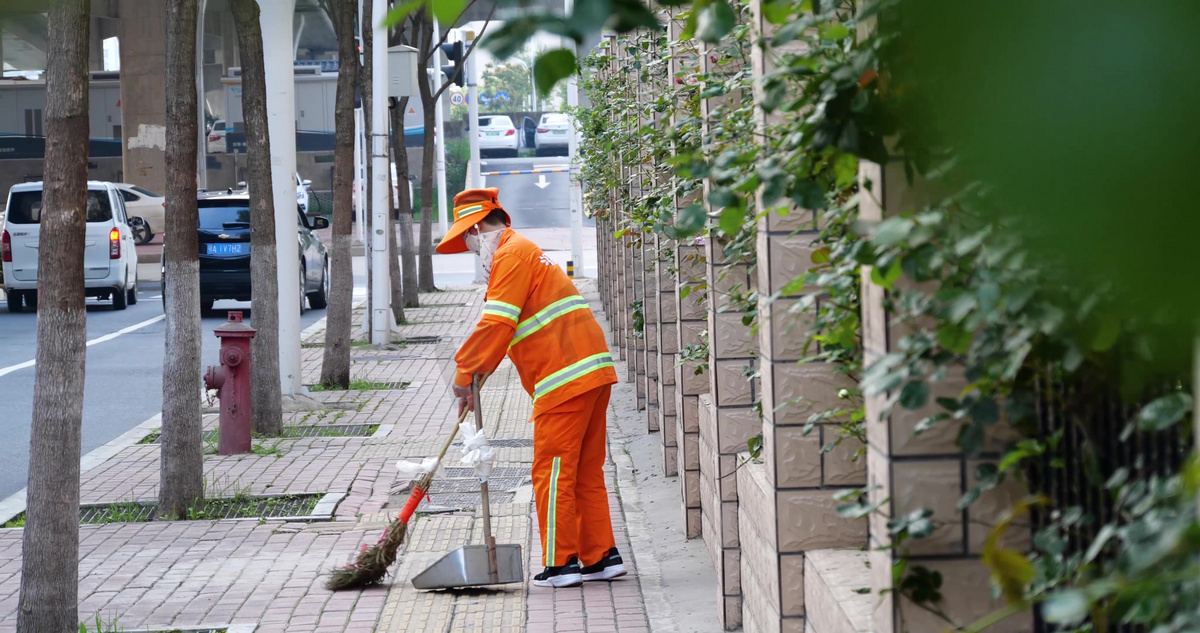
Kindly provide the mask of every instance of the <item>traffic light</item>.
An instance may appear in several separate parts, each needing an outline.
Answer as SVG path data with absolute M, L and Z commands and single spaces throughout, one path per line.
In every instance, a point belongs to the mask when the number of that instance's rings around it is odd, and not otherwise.
M 460 87 L 464 86 L 466 73 L 464 59 L 464 48 L 462 40 L 449 44 L 442 44 L 440 48 L 450 63 L 450 65 L 441 67 L 442 71 L 451 82 Z

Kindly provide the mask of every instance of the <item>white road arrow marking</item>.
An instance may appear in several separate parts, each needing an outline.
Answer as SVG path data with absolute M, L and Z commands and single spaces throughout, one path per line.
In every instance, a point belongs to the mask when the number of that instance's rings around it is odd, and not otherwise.
M 535 185 L 542 189 L 548 186 L 550 183 L 547 182 L 545 174 L 539 174 L 539 178 Z

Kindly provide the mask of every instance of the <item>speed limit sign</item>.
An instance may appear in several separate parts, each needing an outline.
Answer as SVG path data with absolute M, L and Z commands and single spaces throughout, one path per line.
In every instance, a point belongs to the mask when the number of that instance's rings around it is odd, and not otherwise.
M 464 101 L 464 96 L 460 93 L 451 93 L 450 98 L 450 103 L 455 106 L 462 105 Z

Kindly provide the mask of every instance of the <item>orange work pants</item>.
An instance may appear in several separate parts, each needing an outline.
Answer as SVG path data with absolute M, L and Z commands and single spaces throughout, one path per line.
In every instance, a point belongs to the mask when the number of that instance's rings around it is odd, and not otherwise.
M 534 420 L 534 458 L 532 476 L 545 566 L 563 566 L 574 555 L 583 566 L 596 564 L 615 546 L 603 469 L 606 443 L 606 414 L 612 386 L 606 385 L 587 392 L 538 415 Z

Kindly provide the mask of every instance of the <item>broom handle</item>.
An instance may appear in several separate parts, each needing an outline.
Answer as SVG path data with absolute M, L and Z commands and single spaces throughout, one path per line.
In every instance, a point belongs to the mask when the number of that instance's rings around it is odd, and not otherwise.
M 465 409 L 459 413 L 457 422 L 448 436 L 438 455 L 437 461 L 433 469 L 423 475 L 415 484 L 412 492 L 402 509 L 398 519 L 401 524 L 407 524 L 419 504 L 424 497 L 435 473 L 440 466 L 441 462 L 457 435 L 459 427 L 471 411 L 470 409 Z M 490 375 L 491 372 L 478 376 L 478 383 L 481 388 Z M 478 407 L 479 403 L 477 401 L 474 406 Z

